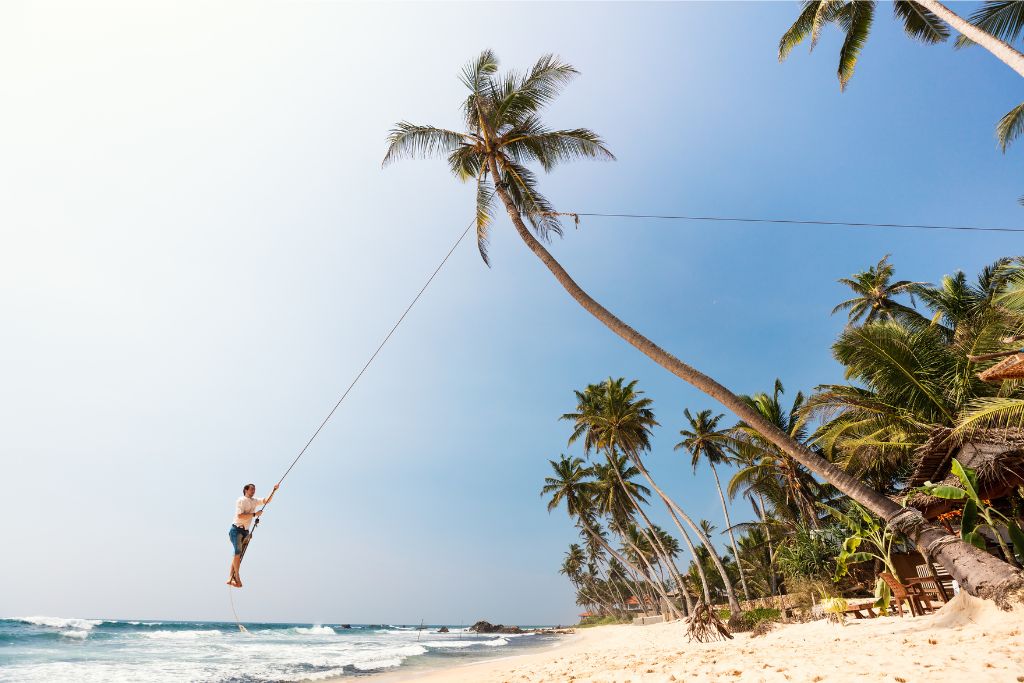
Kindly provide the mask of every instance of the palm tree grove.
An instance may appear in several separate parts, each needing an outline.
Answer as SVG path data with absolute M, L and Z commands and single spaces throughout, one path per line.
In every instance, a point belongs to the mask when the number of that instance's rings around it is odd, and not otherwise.
M 586 623 L 608 623 L 652 615 L 671 621 L 699 613 L 735 631 L 812 609 L 844 613 L 851 598 L 869 597 L 875 609 L 895 609 L 906 583 L 929 577 L 938 594 L 959 591 L 1003 602 L 1022 587 L 1024 491 L 1019 447 L 1024 441 L 1024 390 L 1011 366 L 1024 339 L 1024 257 L 1000 257 L 978 274 L 935 272 L 934 283 L 898 278 L 896 265 L 886 253 L 859 273 L 834 275 L 850 292 L 831 312 L 847 321 L 830 349 L 847 382 L 792 389 L 779 377 L 772 386 L 746 394 L 732 390 L 650 339 L 589 295 L 544 245 L 563 234 L 562 215 L 540 190 L 536 167 L 546 172 L 572 160 L 615 160 L 607 142 L 589 128 L 554 129 L 544 124 L 543 113 L 579 72 L 555 55 L 543 55 L 527 71 L 501 70 L 496 54 L 485 50 L 462 70 L 462 119 L 456 127 L 399 121 L 390 134 L 385 166 L 404 158 L 442 157 L 458 180 L 475 184 L 475 229 L 480 256 L 489 266 L 489 237 L 501 206 L 520 239 L 578 305 L 637 351 L 708 398 L 676 415 L 664 415 L 634 378 L 597 375 L 586 387 L 566 387 L 566 443 L 558 444 L 540 493 L 550 512 L 568 515 L 579 536 L 569 540 L 559 570 L 573 586 Z M 805 2 L 796 22 L 781 39 L 780 59 L 808 36 L 815 42 L 823 25 L 836 24 L 846 33 L 839 73 L 845 89 L 876 8 L 874 2 Z M 1006 55 L 999 36 L 1015 40 L 1024 24 L 1023 3 L 987 3 L 973 19 L 981 27 L 963 31 L 962 47 L 977 42 L 1017 69 L 1019 54 Z M 693 518 L 686 503 L 686 481 L 658 481 L 648 463 L 667 458 L 683 459 L 693 473 L 707 469 L 715 482 L 722 513 L 713 520 Z M 896 2 L 893 9 L 911 37 L 934 44 L 950 37 L 950 10 L 938 3 Z M 653 446 L 657 435 L 676 441 L 671 451 Z M 1015 121 L 999 135 L 1004 145 L 1016 135 Z

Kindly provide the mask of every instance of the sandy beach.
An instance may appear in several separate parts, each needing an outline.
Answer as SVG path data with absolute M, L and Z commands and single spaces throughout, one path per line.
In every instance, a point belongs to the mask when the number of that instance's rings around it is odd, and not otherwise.
M 622 625 L 580 629 L 556 647 L 535 653 L 420 674 L 396 673 L 376 679 L 382 683 L 413 681 L 420 683 L 534 683 L 564 681 L 578 683 L 665 683 L 673 681 L 892 681 L 896 683 L 945 682 L 1024 683 L 1024 607 L 1006 613 L 991 603 L 961 595 L 933 615 L 915 618 L 887 617 L 836 624 L 825 621 L 780 625 L 766 635 L 755 638 L 741 633 L 729 642 L 687 643 L 684 622 L 644 626 Z

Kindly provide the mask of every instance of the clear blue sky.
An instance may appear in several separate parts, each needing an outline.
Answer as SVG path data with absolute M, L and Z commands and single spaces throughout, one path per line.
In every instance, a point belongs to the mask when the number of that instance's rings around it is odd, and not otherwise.
M 544 52 L 555 51 L 583 72 L 547 115 L 552 126 L 590 126 L 605 137 L 619 161 L 566 166 L 541 181 L 556 206 L 568 211 L 677 213 L 1008 226 L 1024 226 L 1024 148 L 997 151 L 993 126 L 1024 94 L 1017 76 L 985 51 L 921 46 L 903 37 L 883 4 L 850 89 L 841 94 L 836 80 L 837 34 L 829 30 L 812 56 L 803 47 L 779 65 L 776 40 L 796 15 L 798 3 L 369 5 L 322 3 L 57 4 L 13 2 L 0 9 L 0 442 L 4 553 L 0 615 L 229 619 L 225 580 L 232 503 L 247 480 L 263 490 L 275 481 L 472 215 L 472 190 L 449 178 L 443 162 L 409 162 L 381 170 L 387 130 L 400 118 L 456 127 L 462 92 L 457 71 L 483 47 L 494 48 L 506 65 L 524 67 Z M 247 558 L 238 606 L 244 620 L 570 622 L 578 610 L 557 566 L 574 533 L 563 512 L 549 517 L 538 494 L 550 460 L 565 451 L 569 428 L 556 417 L 573 407 L 573 389 L 610 375 L 635 378 L 654 400 L 661 423 L 649 461 L 657 478 L 695 515 L 722 524 L 710 474 L 692 476 L 674 446 L 684 410 L 714 406 L 628 347 L 578 309 L 516 238 L 505 219 L 496 225 L 488 270 L 467 241 L 287 481 Z M 828 313 L 846 292 L 834 281 L 891 254 L 900 277 L 930 281 L 1022 251 L 1015 235 L 589 220 L 552 245 L 554 253 L 593 295 L 662 345 L 742 393 L 767 389 L 780 376 L 791 393 L 842 378 L 828 346 L 844 322 Z

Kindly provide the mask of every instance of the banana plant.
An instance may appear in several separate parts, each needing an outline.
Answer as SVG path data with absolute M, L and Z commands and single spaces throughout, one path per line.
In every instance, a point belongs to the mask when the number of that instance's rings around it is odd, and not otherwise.
M 986 549 L 986 541 L 980 530 L 987 526 L 995 537 L 1006 560 L 1012 565 L 1020 566 L 1014 554 L 1008 547 L 997 527 L 1005 524 L 1017 555 L 1024 557 L 1024 533 L 1014 520 L 994 508 L 980 497 L 976 471 L 963 465 L 954 457 L 950 469 L 960 482 L 962 488 L 949 485 L 927 483 L 911 492 L 922 492 L 937 498 L 965 501 L 961 521 L 961 538 L 981 549 Z
M 852 503 L 847 514 L 827 505 L 819 504 L 844 526 L 851 533 L 843 542 L 842 550 L 837 558 L 837 567 L 833 581 L 838 581 L 847 574 L 849 565 L 877 559 L 885 566 L 886 570 L 899 580 L 899 575 L 895 568 L 892 558 L 892 547 L 897 536 L 864 508 L 856 503 Z M 888 610 L 892 595 L 889 585 L 880 576 L 876 578 L 874 589 L 875 605 L 884 615 Z M 869 550 L 861 550 L 865 546 Z

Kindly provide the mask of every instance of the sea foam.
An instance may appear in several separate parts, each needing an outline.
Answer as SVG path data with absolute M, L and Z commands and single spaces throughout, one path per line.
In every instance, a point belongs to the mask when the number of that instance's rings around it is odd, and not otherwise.
M 94 620 L 74 618 L 67 618 L 43 616 L 34 616 L 30 617 L 18 617 L 14 620 L 29 624 L 59 629 L 71 629 L 84 631 L 88 631 L 104 622 L 101 620 Z

